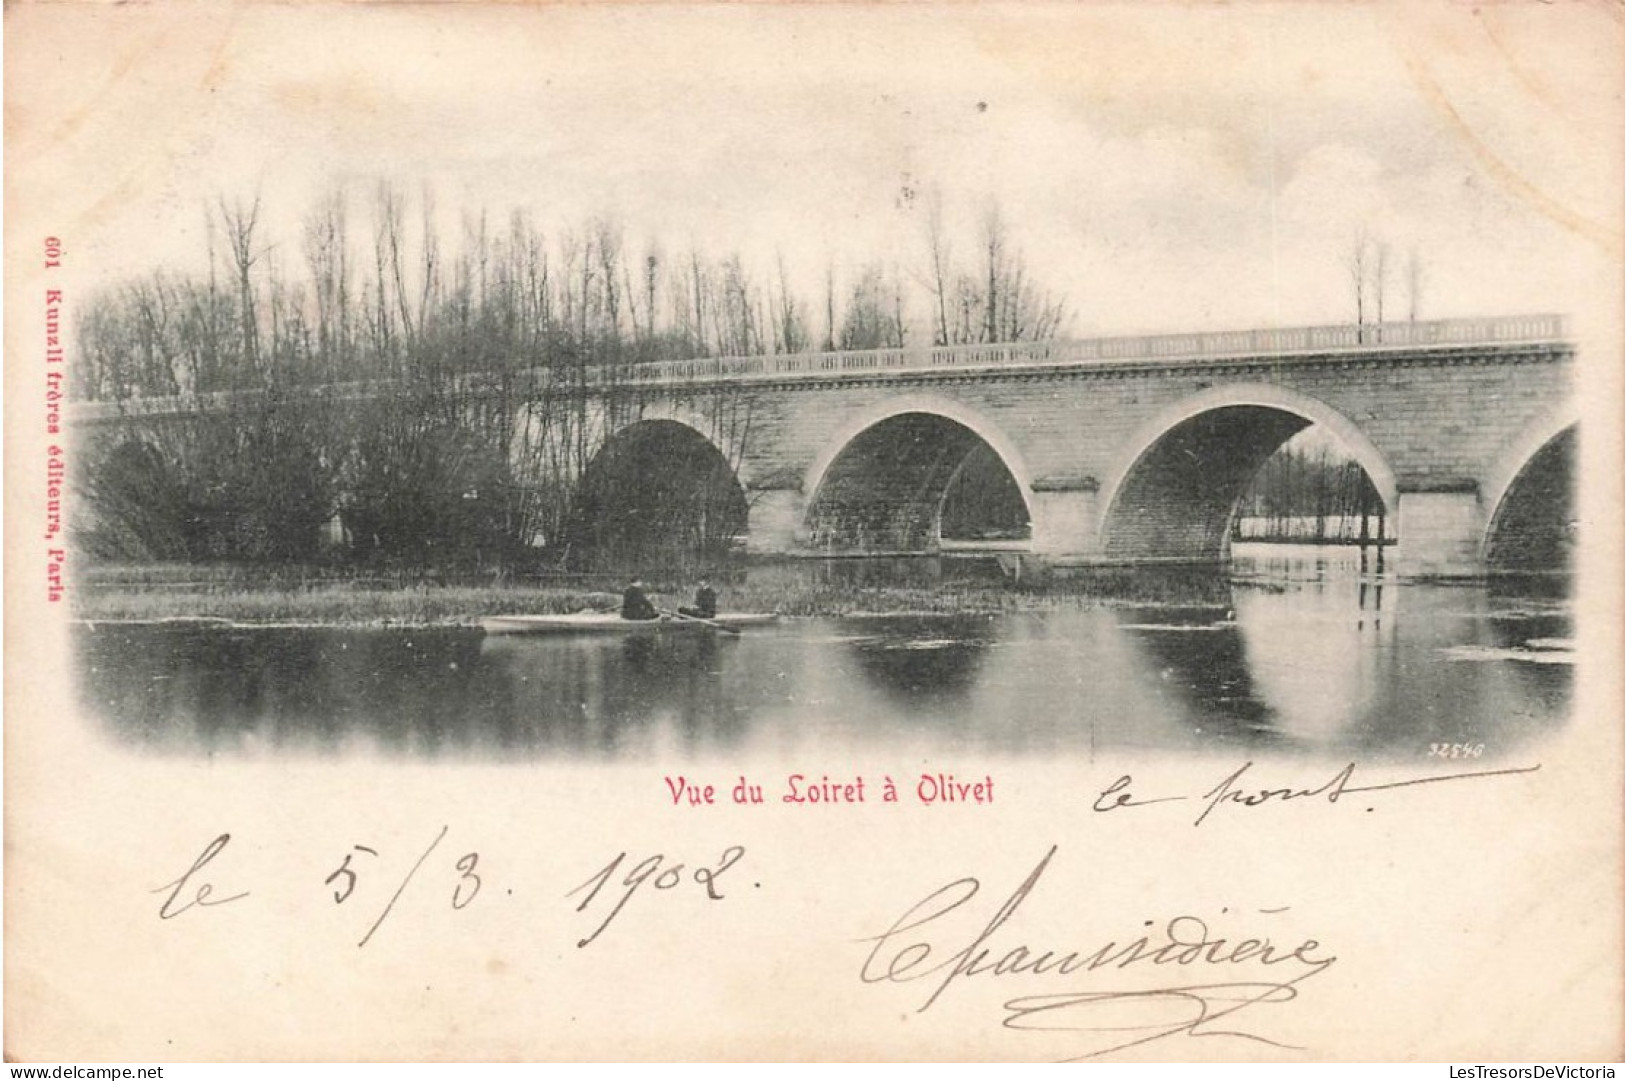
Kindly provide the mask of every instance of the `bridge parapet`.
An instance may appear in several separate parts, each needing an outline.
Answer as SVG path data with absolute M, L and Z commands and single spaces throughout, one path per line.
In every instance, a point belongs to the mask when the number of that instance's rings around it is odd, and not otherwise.
M 567 384 L 595 393 L 626 387 L 671 387 L 710 383 L 773 381 L 803 377 L 811 381 L 848 375 L 944 371 L 993 371 L 1029 368 L 1075 369 L 1122 364 L 1181 365 L 1206 362 L 1307 359 L 1316 357 L 1373 356 L 1440 349 L 1558 344 L 1567 338 L 1566 319 L 1559 315 L 1543 314 L 1406 323 L 1350 324 L 1030 342 L 698 358 L 570 369 Z M 221 392 L 168 398 L 132 398 L 119 403 L 80 401 L 71 404 L 72 419 L 89 424 L 219 410 L 255 396 L 255 392 Z M 334 384 L 314 389 L 328 401 L 362 400 L 386 392 L 393 384 L 383 381 Z M 512 386 L 492 375 L 472 374 L 458 378 L 456 390 L 476 396 Z M 549 368 L 533 368 L 516 374 L 526 388 L 539 392 L 555 382 Z
M 1365 354 L 1426 348 L 1551 343 L 1567 337 L 1566 318 L 1548 314 L 1406 323 L 1345 324 L 1196 333 L 1009 343 L 687 359 L 640 364 L 623 374 L 637 384 L 663 384 L 716 379 L 943 369 L 1081 365 L 1132 362 L 1187 363 L 1191 361 L 1343 354 Z

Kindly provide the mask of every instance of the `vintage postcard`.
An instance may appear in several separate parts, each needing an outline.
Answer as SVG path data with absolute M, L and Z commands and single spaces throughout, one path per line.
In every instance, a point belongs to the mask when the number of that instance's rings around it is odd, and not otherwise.
M 1621 333 L 1625 16 L 1616 4 L 459 4 L 15 2 L 5 9 L 5 1045 L 8 1060 L 34 1062 L 712 1059 L 1614 1062 L 1622 1043 Z

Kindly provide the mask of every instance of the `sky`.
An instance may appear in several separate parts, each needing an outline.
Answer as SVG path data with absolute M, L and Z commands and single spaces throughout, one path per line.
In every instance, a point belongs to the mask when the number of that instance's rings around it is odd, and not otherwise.
M 1344 322 L 1355 315 L 1347 259 L 1360 235 L 1387 245 L 1394 261 L 1389 313 L 1409 314 L 1404 264 L 1416 253 L 1423 319 L 1575 309 L 1619 282 L 1624 105 L 1619 57 L 1621 16 L 1605 5 L 947 5 L 717 6 L 329 5 L 63 5 L 7 8 L 7 209 L 28 227 L 8 232 L 8 250 L 39 228 L 62 234 L 86 285 L 199 262 L 205 208 L 217 199 L 262 199 L 271 237 L 296 262 L 300 219 L 335 188 L 360 200 L 382 179 L 410 192 L 430 190 L 449 231 L 462 214 L 526 209 L 547 230 L 571 229 L 598 215 L 618 222 L 632 246 L 738 254 L 765 276 L 782 255 L 793 281 L 814 296 L 828 264 L 841 276 L 873 258 L 923 277 L 926 202 L 939 197 L 960 253 L 968 257 L 977 219 L 995 204 L 1038 281 L 1067 301 L 1074 336 Z

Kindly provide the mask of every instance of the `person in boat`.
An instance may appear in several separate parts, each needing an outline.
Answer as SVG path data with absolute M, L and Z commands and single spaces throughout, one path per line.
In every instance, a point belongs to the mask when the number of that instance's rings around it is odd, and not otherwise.
M 717 612 L 717 595 L 707 579 L 701 578 L 696 591 L 693 605 L 678 608 L 679 614 L 688 617 L 706 619 L 715 619 Z
M 620 615 L 623 620 L 655 620 L 660 614 L 644 592 L 645 587 L 643 581 L 633 581 L 623 593 Z

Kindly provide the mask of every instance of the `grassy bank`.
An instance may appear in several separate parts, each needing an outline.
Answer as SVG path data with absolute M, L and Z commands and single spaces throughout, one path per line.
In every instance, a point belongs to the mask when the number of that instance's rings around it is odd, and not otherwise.
M 97 568 L 85 577 L 71 596 L 76 617 L 93 621 L 138 621 L 214 619 L 248 623 L 471 625 L 488 615 L 569 613 L 589 609 L 613 610 L 619 600 L 614 581 L 606 577 L 563 582 L 469 583 L 407 582 L 377 575 L 342 577 L 325 571 L 258 573 L 230 567 L 157 566 Z M 1151 576 L 1121 571 L 1035 584 L 977 580 L 882 584 L 824 581 L 794 571 L 751 575 L 748 579 L 719 585 L 722 607 L 728 611 L 773 613 L 785 616 L 846 616 L 858 614 L 991 614 L 1122 603 L 1226 604 L 1222 583 L 1206 578 Z M 648 592 L 659 607 L 674 608 L 692 596 L 693 582 L 655 580 Z
M 502 590 L 492 588 L 423 585 L 394 589 L 327 584 L 304 587 L 231 587 L 146 589 L 118 587 L 81 591 L 74 599 L 75 616 L 91 621 L 132 620 L 219 619 L 250 623 L 307 623 L 341 625 L 383 624 L 438 625 L 475 623 L 481 616 L 495 614 L 573 612 L 591 606 L 589 596 L 582 592 L 538 589 Z
M 473 624 L 486 615 L 518 613 L 544 614 L 615 608 L 616 595 L 568 588 L 419 585 L 397 589 L 359 588 L 340 585 L 319 585 L 302 588 L 101 588 L 75 596 L 75 616 L 94 621 L 217 619 L 253 623 L 381 624 L 442 625 Z M 1077 604 L 1083 597 L 960 586 L 938 588 L 803 586 L 746 587 L 722 589 L 722 604 L 727 611 L 775 613 L 786 616 L 836 616 L 873 613 L 1000 613 Z M 655 590 L 650 595 L 658 607 L 671 608 L 688 602 L 688 592 Z

